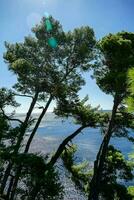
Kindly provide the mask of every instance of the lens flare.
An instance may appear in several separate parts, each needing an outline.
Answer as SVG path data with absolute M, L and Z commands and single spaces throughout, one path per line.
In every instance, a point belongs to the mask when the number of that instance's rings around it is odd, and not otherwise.
M 52 37 L 48 39 L 48 43 L 50 47 L 55 48 L 56 48 L 58 44 L 56 39 L 53 37 Z
M 46 19 L 45 22 L 46 27 L 47 31 L 51 31 L 52 29 L 52 25 L 49 19 Z
M 58 44 L 57 40 L 53 37 L 50 36 L 50 32 L 52 31 L 53 27 L 53 26 L 49 18 L 50 15 L 46 12 L 44 13 L 45 17 L 45 26 L 48 33 L 49 31 L 48 45 L 52 48 L 56 48 Z

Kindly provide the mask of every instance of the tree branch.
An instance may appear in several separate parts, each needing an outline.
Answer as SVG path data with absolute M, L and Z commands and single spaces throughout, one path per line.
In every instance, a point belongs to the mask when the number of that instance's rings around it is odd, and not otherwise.
M 52 165 L 53 166 L 61 155 L 64 150 L 66 145 L 75 137 L 85 128 L 89 126 L 82 126 L 79 128 L 73 133 L 64 139 L 63 141 L 59 146 L 56 152 L 52 157 L 48 164 L 48 166 Z
M 22 124 L 23 124 L 23 121 L 20 120 L 15 118 L 11 118 L 5 114 L 4 110 L 2 109 L 4 108 L 0 108 L 4 117 L 8 120 L 12 121 L 16 121 Z
M 20 94 L 14 93 L 15 96 L 18 96 L 31 98 L 33 99 L 33 96 L 22 94 Z

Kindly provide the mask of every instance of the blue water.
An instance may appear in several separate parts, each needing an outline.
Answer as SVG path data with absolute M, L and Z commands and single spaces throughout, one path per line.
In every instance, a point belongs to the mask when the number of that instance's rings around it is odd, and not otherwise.
M 73 133 L 80 126 L 73 123 L 73 119 L 69 118 L 69 119 L 56 118 L 54 114 L 50 113 L 47 113 L 45 117 L 42 121 L 39 128 L 38 129 L 35 137 L 31 145 L 30 151 L 33 152 L 40 152 L 44 154 L 48 153 L 50 154 L 54 152 L 62 141 L 65 138 L 69 135 Z M 76 162 L 80 162 L 86 160 L 88 161 L 89 165 L 89 166 L 93 166 L 93 163 L 101 143 L 103 136 L 102 138 L 101 132 L 99 128 L 95 129 L 91 128 L 85 128 L 73 141 L 73 143 L 77 145 L 78 149 L 75 155 L 75 160 Z M 66 172 L 61 165 L 60 161 L 58 167 L 60 174 L 61 178 L 65 191 L 64 200 L 72 199 L 75 200 L 85 200 L 87 199 L 80 191 L 76 189 L 73 183 L 70 179 L 68 175 L 68 173 L 66 177 Z M 134 152 L 134 148 L 132 144 L 124 138 L 117 138 L 117 137 L 111 139 L 111 144 L 112 144 L 124 154 L 127 159 L 129 153 Z M 123 182 L 120 180 L 122 184 L 124 184 L 127 186 L 133 186 L 134 184 L 134 180 L 127 182 Z M 22 120 L 24 120 L 24 115 L 18 115 L 18 117 Z M 39 117 L 37 115 L 33 115 L 34 119 Z M 134 132 L 131 131 L 130 134 L 133 134 Z M 16 123 L 12 125 L 16 126 Z
M 60 118 L 56 118 L 54 115 L 49 113 L 43 120 L 40 127 L 38 129 L 37 133 L 39 136 L 44 138 L 48 140 L 54 148 L 55 149 L 61 142 L 64 138 L 75 131 L 75 130 L 80 126 L 73 123 L 73 119 L 68 119 L 64 120 Z M 102 136 L 99 128 L 95 129 L 91 128 L 85 128 L 73 141 L 73 143 L 77 144 L 78 148 L 77 154 L 77 158 L 81 161 L 86 159 L 90 161 L 94 160 L 102 140 Z M 133 147 L 131 142 L 127 141 L 127 139 L 123 138 L 117 138 L 117 137 L 111 139 L 111 144 L 113 144 L 117 149 L 121 150 L 123 154 L 127 157 L 129 153 L 133 151 Z
M 38 128 L 34 141 L 31 146 L 32 146 L 31 151 L 35 152 L 50 153 L 54 152 L 57 148 L 60 143 L 69 135 L 73 133 L 75 130 L 79 128 L 79 126 L 74 123 L 72 118 L 67 119 L 57 118 L 54 114 L 50 113 L 47 113 L 45 117 L 42 121 L 39 128 Z M 99 128 L 94 129 L 92 128 L 85 128 L 72 142 L 77 145 L 78 148 L 76 154 L 75 153 L 76 162 L 80 162 L 86 160 L 88 161 L 90 166 L 92 166 L 97 153 L 101 143 L 103 136 L 102 138 L 101 132 Z M 125 138 L 116 138 L 118 137 L 110 139 L 112 140 L 109 142 L 113 145 L 118 149 L 125 155 L 126 159 L 128 158 L 128 154 L 134 151 L 134 145 Z M 134 181 L 130 182 L 124 184 L 130 185 L 134 185 Z M 19 116 L 20 119 L 24 120 L 24 116 L 23 115 Z M 129 134 L 133 134 L 132 130 Z M 37 116 L 32 116 L 35 117 L 39 117 Z M 16 125 L 15 123 L 14 126 Z

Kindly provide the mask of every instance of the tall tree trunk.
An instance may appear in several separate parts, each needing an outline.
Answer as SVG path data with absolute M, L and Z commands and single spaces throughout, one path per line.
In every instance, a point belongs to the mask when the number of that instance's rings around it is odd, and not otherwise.
M 23 140 L 23 137 L 27 128 L 28 124 L 30 118 L 35 105 L 38 98 L 38 94 L 40 93 L 36 92 L 34 97 L 32 101 L 29 109 L 24 122 L 22 125 L 22 126 L 18 140 L 16 146 L 14 153 L 14 154 L 18 153 L 18 151 Z
M 38 94 L 40 93 L 36 92 L 31 103 L 28 111 L 26 115 L 26 117 L 22 125 L 19 137 L 17 142 L 16 147 L 14 151 L 14 154 L 17 154 L 24 136 L 26 129 L 28 125 L 28 122 L 29 120 L 35 105 L 38 98 Z M 3 192 L 5 187 L 9 176 L 11 172 L 12 167 L 13 163 L 12 164 L 10 163 L 9 163 L 6 169 L 3 179 L 1 186 L 2 190 L 2 194 Z
M 35 134 L 40 124 L 42 119 L 46 113 L 49 106 L 53 98 L 51 95 L 45 107 L 39 117 L 31 134 L 29 138 L 25 148 L 24 153 L 28 153 L 28 151 L 30 147 L 30 145 Z M 17 186 L 19 179 L 19 177 L 21 173 L 21 167 L 19 167 L 16 172 L 16 173 L 13 185 L 12 187 L 13 189 L 11 193 L 11 197 L 13 197 L 9 200 L 13 200 Z
M 112 135 L 112 131 L 114 124 L 115 117 L 116 115 L 117 109 L 121 101 L 118 97 L 119 96 L 115 95 L 111 118 L 106 132 L 101 145 L 95 161 L 94 164 L 94 174 L 91 181 L 90 186 L 90 188 L 88 200 L 98 200 L 99 198 L 99 193 L 101 178 L 103 170 L 103 168 L 109 143 Z
M 9 199 L 11 189 L 13 184 L 14 178 L 15 177 L 11 177 L 11 179 L 9 183 L 8 190 L 7 191 L 6 198 Z
M 85 128 L 89 126 L 81 126 L 81 127 L 77 129 L 74 133 L 70 135 L 66 138 L 65 138 L 61 144 L 59 146 L 56 152 L 53 157 L 52 157 L 50 161 L 47 165 L 45 169 L 45 171 L 49 169 L 49 166 L 53 166 L 61 155 L 64 150 L 66 145 L 75 137 Z M 40 188 L 38 183 L 37 186 L 33 188 L 33 189 L 29 198 L 27 199 L 30 200 L 35 200 L 36 197 L 38 193 Z
M 36 132 L 40 124 L 42 119 L 46 113 L 49 106 L 53 98 L 52 97 L 51 95 L 47 103 L 40 116 L 31 134 L 27 142 L 24 153 L 27 153 L 29 150 L 31 143 Z
M 8 189 L 8 193 L 10 196 L 9 200 L 14 200 L 14 198 L 16 190 L 17 184 L 19 180 L 20 174 L 19 172 L 21 171 L 21 166 L 19 166 L 17 170 L 17 174 L 16 172 L 14 182 L 12 179 L 10 183 L 10 188 Z M 11 194 L 10 195 L 11 188 L 12 190 Z M 11 184 L 12 181 L 12 186 Z M 9 191 L 9 189 L 10 189 L 10 190 Z

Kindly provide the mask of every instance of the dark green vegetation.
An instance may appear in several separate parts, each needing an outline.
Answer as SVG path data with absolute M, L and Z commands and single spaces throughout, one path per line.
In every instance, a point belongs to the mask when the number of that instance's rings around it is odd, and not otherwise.
M 102 198 L 105 199 L 109 200 L 120 199 L 132 199 L 131 192 L 133 187 L 129 187 L 130 193 L 128 193 L 127 188 L 123 185 L 122 185 L 118 182 L 118 178 L 121 181 L 128 181 L 133 179 L 132 168 L 132 167 L 128 161 L 127 162 L 121 152 L 116 149 L 112 146 L 109 146 L 108 149 L 106 156 L 106 159 L 104 163 L 102 175 L 101 180 L 100 193 Z M 76 146 L 72 145 L 65 149 L 62 155 L 63 162 L 65 166 L 71 174 L 72 175 L 72 179 L 78 188 L 84 192 L 88 195 L 90 188 L 89 190 L 89 185 L 88 183 L 90 179 L 90 182 L 93 175 L 93 173 L 91 167 L 89 168 L 88 162 L 84 162 L 79 164 L 75 164 L 75 155 L 74 155 L 77 149 Z
M 9 90 L 1 87 L 0 94 L 0 189 L 1 195 L 4 199 L 11 200 L 24 199 L 22 200 L 63 199 L 64 191 L 55 165 L 60 158 L 62 158 L 64 165 L 71 174 L 72 178 L 78 188 L 91 200 L 107 199 L 108 200 L 132 200 L 133 196 L 133 187 L 128 188 L 120 183 L 119 180 L 128 181 L 133 179 L 133 159 L 128 162 L 119 150 L 109 144 L 112 137 L 124 137 L 131 142 L 134 143 L 134 138 L 129 136 L 129 129 L 134 129 L 133 101 L 134 91 L 134 74 L 133 70 L 134 62 L 134 34 L 125 32 L 118 33 L 114 35 L 110 34 L 97 43 L 93 30 L 89 27 L 84 27 L 78 28 L 71 32 L 64 32 L 59 22 L 50 17 L 53 28 L 48 34 L 45 25 L 45 17 L 40 24 L 33 28 L 34 36 L 25 37 L 24 42 L 13 44 L 5 43 L 6 51 L 4 58 L 9 70 L 17 76 L 17 83 Z M 53 155 L 42 155 L 29 153 L 29 148 L 38 128 L 50 105 L 53 100 L 57 103 L 54 111 L 57 116 L 68 117 L 72 117 L 80 127 L 63 140 Z M 89 168 L 88 162 L 76 164 L 74 160 L 74 154 L 76 150 L 74 146 L 68 147 L 71 141 L 87 127 L 95 128 L 100 126 L 100 131 L 103 135 L 103 139 L 94 163 L 93 169 Z M 93 108 L 87 104 L 88 99 L 87 95 L 82 101 L 77 94 L 85 83 L 83 73 L 87 73 L 91 68 L 93 71 L 93 76 L 101 90 L 107 94 L 111 94 L 114 100 L 112 112 L 100 112 L 97 108 Z M 7 115 L 5 109 L 11 105 L 14 110 L 20 105 L 15 101 L 16 96 L 31 99 L 31 103 L 23 121 L 16 118 L 14 113 Z M 59 45 L 55 48 L 51 48 L 48 43 L 48 37 L 53 37 L 57 39 Z M 37 106 L 41 111 L 38 119 L 32 117 L 32 113 Z M 27 142 L 23 142 L 27 131 L 31 131 Z M 11 121 L 15 121 L 19 124 L 13 128 Z
M 128 81 L 129 86 L 129 90 L 130 94 L 128 98 L 127 96 L 127 101 L 126 99 L 128 106 L 128 111 L 133 112 L 134 108 L 134 69 L 133 68 L 129 70 L 128 73 L 129 83 Z
M 133 128 L 133 114 L 129 113 L 125 110 L 124 104 L 124 99 L 128 97 L 130 93 L 128 89 L 128 70 L 134 66 L 134 34 L 132 33 L 122 32 L 115 35 L 110 34 L 102 39 L 98 44 L 98 47 L 100 51 L 100 55 L 97 62 L 94 68 L 94 76 L 96 79 L 98 85 L 104 92 L 113 96 L 114 101 L 111 116 L 106 129 L 102 132 L 104 133 L 104 137 L 95 161 L 94 164 L 94 174 L 91 181 L 90 186 L 90 190 L 89 199 L 99 199 L 99 191 L 101 183 L 101 178 L 107 151 L 108 147 L 111 137 L 115 135 L 115 133 L 117 137 L 127 136 L 127 128 Z M 103 54 L 103 58 L 100 57 Z

